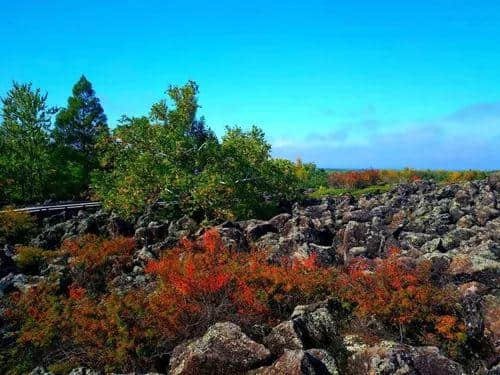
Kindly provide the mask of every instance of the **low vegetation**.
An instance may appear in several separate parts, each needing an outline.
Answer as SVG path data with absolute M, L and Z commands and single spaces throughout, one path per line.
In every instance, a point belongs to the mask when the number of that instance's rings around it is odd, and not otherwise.
M 1 351 L 0 372 L 7 374 L 21 374 L 42 363 L 58 374 L 80 365 L 102 368 L 108 371 L 143 371 L 155 369 L 165 363 L 169 351 L 184 339 L 201 334 L 208 326 L 220 320 L 232 321 L 248 329 L 255 324 L 273 325 L 287 317 L 296 305 L 334 298 L 341 301 L 361 319 L 367 321 L 376 318 L 398 337 L 415 340 L 424 344 L 437 344 L 456 353 L 466 339 L 464 325 L 456 309 L 456 295 L 432 284 L 428 263 L 408 264 L 395 252 L 385 259 L 377 259 L 371 262 L 356 259 L 346 269 L 320 267 L 314 254 L 304 259 L 284 259 L 278 264 L 270 264 L 262 251 L 241 252 L 227 250 L 216 230 L 209 230 L 197 241 L 183 240 L 178 247 L 167 252 L 158 260 L 151 260 L 145 270 L 156 282 L 151 290 L 133 288 L 121 293 L 105 288 L 95 289 L 95 283 L 86 278 L 74 277 L 71 284 L 66 286 L 55 280 L 46 280 L 24 292 L 17 292 L 11 296 L 7 312 L 8 323 L 16 332 L 16 345 Z M 69 266 L 73 274 L 99 275 L 106 286 L 113 281 L 107 265 L 115 261 L 115 268 L 125 267 L 134 242 L 127 238 L 108 240 L 89 236 L 64 243 L 59 255 L 70 255 Z
M 12 207 L 8 207 L 0 212 L 0 242 L 7 243 L 24 243 L 29 238 L 36 226 L 35 218 L 32 217 L 29 213 L 16 211 Z

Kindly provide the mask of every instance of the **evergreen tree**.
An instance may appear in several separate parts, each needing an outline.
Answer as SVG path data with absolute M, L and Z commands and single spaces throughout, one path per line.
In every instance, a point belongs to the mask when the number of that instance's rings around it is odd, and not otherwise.
M 2 105 L 2 121 L 0 125 L 0 185 L 2 185 L 3 194 L 9 201 L 31 201 L 43 198 L 47 195 L 52 179 L 49 130 L 51 123 L 51 116 L 56 112 L 56 108 L 48 108 L 46 104 L 47 94 L 42 94 L 39 89 L 32 90 L 32 83 L 22 84 L 14 82 L 11 90 L 1 99 Z
M 95 146 L 99 137 L 108 133 L 107 119 L 99 100 L 96 96 L 91 83 L 82 75 L 72 90 L 72 96 L 68 98 L 68 103 L 66 108 L 64 108 L 57 114 L 53 136 L 58 145 L 66 147 L 70 152 L 70 158 L 80 162 L 83 168 L 82 184 L 86 187 L 89 182 L 90 171 L 97 166 L 97 159 Z

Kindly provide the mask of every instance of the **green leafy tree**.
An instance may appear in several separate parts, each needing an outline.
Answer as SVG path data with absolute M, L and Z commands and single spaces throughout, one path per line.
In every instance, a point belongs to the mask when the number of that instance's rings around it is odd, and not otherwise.
M 2 100 L 2 121 L 0 125 L 0 183 L 2 187 L 4 198 L 10 201 L 32 201 L 45 198 L 49 192 L 54 172 L 51 162 L 49 129 L 51 124 L 51 118 L 57 109 L 46 107 L 47 94 L 42 94 L 40 89 L 33 89 L 31 83 L 21 84 L 14 82 L 12 87 Z
M 254 126 L 248 131 L 244 131 L 239 127 L 228 127 L 214 158 L 214 162 L 209 164 L 199 177 L 192 193 L 194 200 L 193 207 L 203 209 L 205 218 L 235 219 L 240 218 L 263 217 L 273 214 L 281 201 L 294 198 L 297 192 L 299 181 L 294 172 L 294 164 L 284 159 L 272 159 L 270 154 L 271 146 L 266 140 L 262 130 Z
M 79 163 L 82 167 L 81 185 L 84 189 L 88 184 L 91 170 L 98 166 L 95 146 L 99 138 L 108 134 L 107 119 L 99 100 L 96 96 L 91 84 L 83 74 L 78 81 L 73 87 L 72 96 L 68 98 L 67 107 L 62 109 L 56 116 L 55 127 L 53 132 L 53 136 L 59 148 L 59 153 L 64 155 L 64 160 L 70 160 Z
M 99 144 L 102 155 L 100 162 L 103 170 L 95 172 L 93 186 L 98 197 L 104 201 L 105 205 L 118 211 L 127 216 L 132 215 L 159 198 L 167 200 L 176 209 L 184 205 L 189 198 L 189 191 L 195 177 L 209 161 L 211 151 L 217 142 L 215 135 L 205 128 L 204 122 L 196 120 L 198 86 L 193 82 L 188 82 L 184 87 L 171 87 L 167 92 L 173 103 L 171 110 L 163 100 L 153 105 L 149 117 L 123 117 L 120 124 L 114 131 L 112 136 L 103 138 Z
M 300 157 L 297 157 L 295 164 L 295 168 L 296 174 L 300 181 L 301 188 L 306 189 L 314 188 L 327 187 L 328 185 L 328 173 L 323 169 L 318 167 L 313 163 L 303 163 Z
M 108 207 L 128 217 L 138 213 L 147 205 L 159 199 L 167 202 L 173 216 L 186 213 L 200 220 L 206 220 L 266 216 L 284 199 L 288 199 L 296 194 L 298 182 L 293 163 L 270 158 L 270 146 L 265 140 L 264 133 L 256 127 L 247 132 L 237 127 L 228 129 L 220 144 L 211 130 L 207 129 L 204 119 L 196 120 L 198 86 L 192 81 L 183 86 L 170 88 L 167 92 L 172 102 L 171 109 L 164 100 L 153 105 L 149 117 L 131 118 L 124 117 L 112 136 L 101 140 L 99 147 L 102 151 L 101 165 L 103 169 L 94 174 L 93 185 L 96 195 Z

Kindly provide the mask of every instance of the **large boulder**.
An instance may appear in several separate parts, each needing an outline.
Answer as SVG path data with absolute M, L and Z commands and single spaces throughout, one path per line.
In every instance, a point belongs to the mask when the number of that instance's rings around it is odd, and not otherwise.
M 390 341 L 383 341 L 377 344 L 369 346 L 361 342 L 363 341 L 351 336 L 345 338 L 347 349 L 351 354 L 348 359 L 347 366 L 351 374 L 396 375 L 466 375 L 466 373 L 460 364 L 448 358 L 441 354 L 438 348 L 434 347 L 415 347 L 397 343 Z
M 500 192 L 500 171 L 496 171 L 498 172 L 491 173 L 488 177 L 488 183 L 492 190 L 496 190 L 494 191 Z
M 78 367 L 71 370 L 71 372 L 67 375 L 102 375 L 105 374 L 101 371 L 99 371 L 87 368 L 82 367 Z
M 238 326 L 232 323 L 226 322 L 224 323 L 217 323 L 209 328 L 202 337 L 180 345 L 175 348 L 170 359 L 170 375 L 187 375 L 232 374 L 239 373 L 264 365 L 270 358 L 270 351 L 262 345 L 253 341 L 244 334 Z
M 256 370 L 249 371 L 246 375 L 338 375 L 339 373 L 334 359 L 327 351 L 319 349 L 311 349 L 306 351 L 302 350 L 286 350 L 282 356 L 273 364 L 270 366 L 260 368 Z
M 16 274 L 10 273 L 1 279 L 0 280 L 0 298 L 4 296 L 4 295 L 12 290 L 23 290 L 25 287 L 26 279 L 23 274 Z
M 271 351 L 275 355 L 281 355 L 286 350 L 321 348 L 338 351 L 340 352 L 342 347 L 341 339 L 339 335 L 338 328 L 340 313 L 335 317 L 330 310 L 340 306 L 330 306 L 326 303 L 297 306 L 291 316 L 290 320 L 282 322 L 273 328 L 269 335 L 264 338 L 264 343 Z
M 483 299 L 482 304 L 484 324 L 484 331 L 486 338 L 489 342 L 493 349 L 496 357 L 500 359 L 500 297 L 493 295 L 486 295 Z

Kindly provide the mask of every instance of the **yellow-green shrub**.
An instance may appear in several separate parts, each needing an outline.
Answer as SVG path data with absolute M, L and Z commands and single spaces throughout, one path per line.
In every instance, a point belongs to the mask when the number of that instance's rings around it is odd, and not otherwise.
M 27 240 L 29 234 L 31 234 L 35 227 L 35 220 L 29 213 L 16 211 L 12 207 L 7 207 L 5 210 L 0 212 L 0 241 L 5 241 L 9 243 L 22 243 Z

